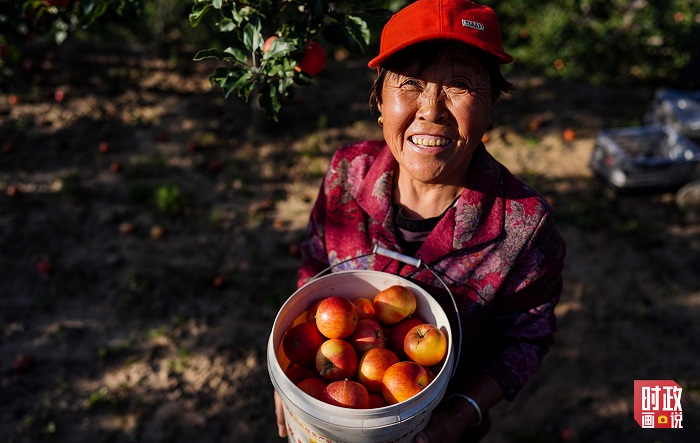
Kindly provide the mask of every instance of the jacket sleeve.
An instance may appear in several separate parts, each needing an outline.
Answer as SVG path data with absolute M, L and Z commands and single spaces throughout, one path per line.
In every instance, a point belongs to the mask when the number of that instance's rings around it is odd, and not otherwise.
M 496 342 L 494 355 L 487 361 L 482 369 L 501 384 L 506 393 L 506 398 L 511 399 L 517 394 L 538 369 L 543 358 L 553 343 L 556 322 L 554 310 L 562 291 L 562 274 L 566 249 L 563 241 L 551 217 L 547 216 L 541 222 L 528 244 L 519 256 L 518 260 L 504 285 L 493 313 L 492 326 Z
M 327 175 L 322 184 L 316 201 L 312 209 L 309 221 L 307 227 L 306 237 L 301 244 L 301 264 L 297 272 L 297 287 L 301 287 L 310 279 L 329 266 L 329 262 L 326 249 L 325 232 L 326 215 L 327 207 L 326 189 L 325 185 L 328 175 Z

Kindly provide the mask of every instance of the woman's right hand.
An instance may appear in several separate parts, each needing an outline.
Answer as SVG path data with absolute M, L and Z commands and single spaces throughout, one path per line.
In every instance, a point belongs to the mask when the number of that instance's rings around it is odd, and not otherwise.
M 278 435 L 283 438 L 287 436 L 286 425 L 284 413 L 284 408 L 282 400 L 275 390 L 274 395 L 274 403 L 275 407 L 276 421 L 278 429 Z

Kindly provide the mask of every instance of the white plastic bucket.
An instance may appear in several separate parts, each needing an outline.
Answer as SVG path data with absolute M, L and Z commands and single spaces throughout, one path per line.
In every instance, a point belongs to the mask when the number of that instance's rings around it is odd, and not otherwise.
M 378 271 L 357 270 L 336 272 L 313 280 L 299 289 L 287 300 L 278 313 L 268 343 L 267 356 L 269 373 L 275 390 L 282 398 L 289 442 L 294 443 L 394 443 L 414 441 L 415 434 L 426 427 L 432 412 L 444 395 L 455 363 L 452 334 L 448 318 L 436 300 L 420 287 L 402 277 Z M 426 322 L 435 324 L 447 334 L 450 345 L 442 367 L 432 382 L 418 394 L 398 404 L 372 409 L 350 409 L 327 404 L 306 394 L 289 380 L 278 360 L 277 354 L 284 333 L 315 299 L 331 296 L 343 296 L 353 299 L 363 297 L 371 299 L 379 292 L 393 285 L 402 285 L 412 290 L 417 300 L 416 314 Z

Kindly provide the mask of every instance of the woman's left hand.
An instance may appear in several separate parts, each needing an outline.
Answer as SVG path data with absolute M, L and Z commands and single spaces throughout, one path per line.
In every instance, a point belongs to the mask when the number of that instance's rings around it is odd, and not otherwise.
M 428 426 L 416 436 L 416 443 L 457 443 L 464 432 L 466 428 L 466 423 L 476 422 L 476 416 L 472 418 L 468 415 L 470 411 L 465 410 L 455 402 L 448 400 L 447 404 L 440 405 L 433 413 Z
M 284 408 L 282 400 L 275 390 L 274 395 L 274 403 L 275 407 L 276 421 L 278 429 L 278 433 L 279 437 L 286 437 L 287 433 L 284 412 Z

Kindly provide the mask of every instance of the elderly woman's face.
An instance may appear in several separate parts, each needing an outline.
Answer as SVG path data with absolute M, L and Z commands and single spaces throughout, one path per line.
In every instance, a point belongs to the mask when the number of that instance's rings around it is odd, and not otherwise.
M 411 66 L 400 72 L 388 72 L 384 81 L 379 109 L 383 116 L 383 135 L 401 168 L 401 173 L 406 172 L 415 180 L 425 183 L 436 184 L 462 185 L 473 153 L 487 128 L 493 104 L 491 96 L 489 76 L 483 65 L 477 62 L 469 52 L 458 48 L 450 54 L 440 54 L 431 65 L 419 72 L 418 66 Z

